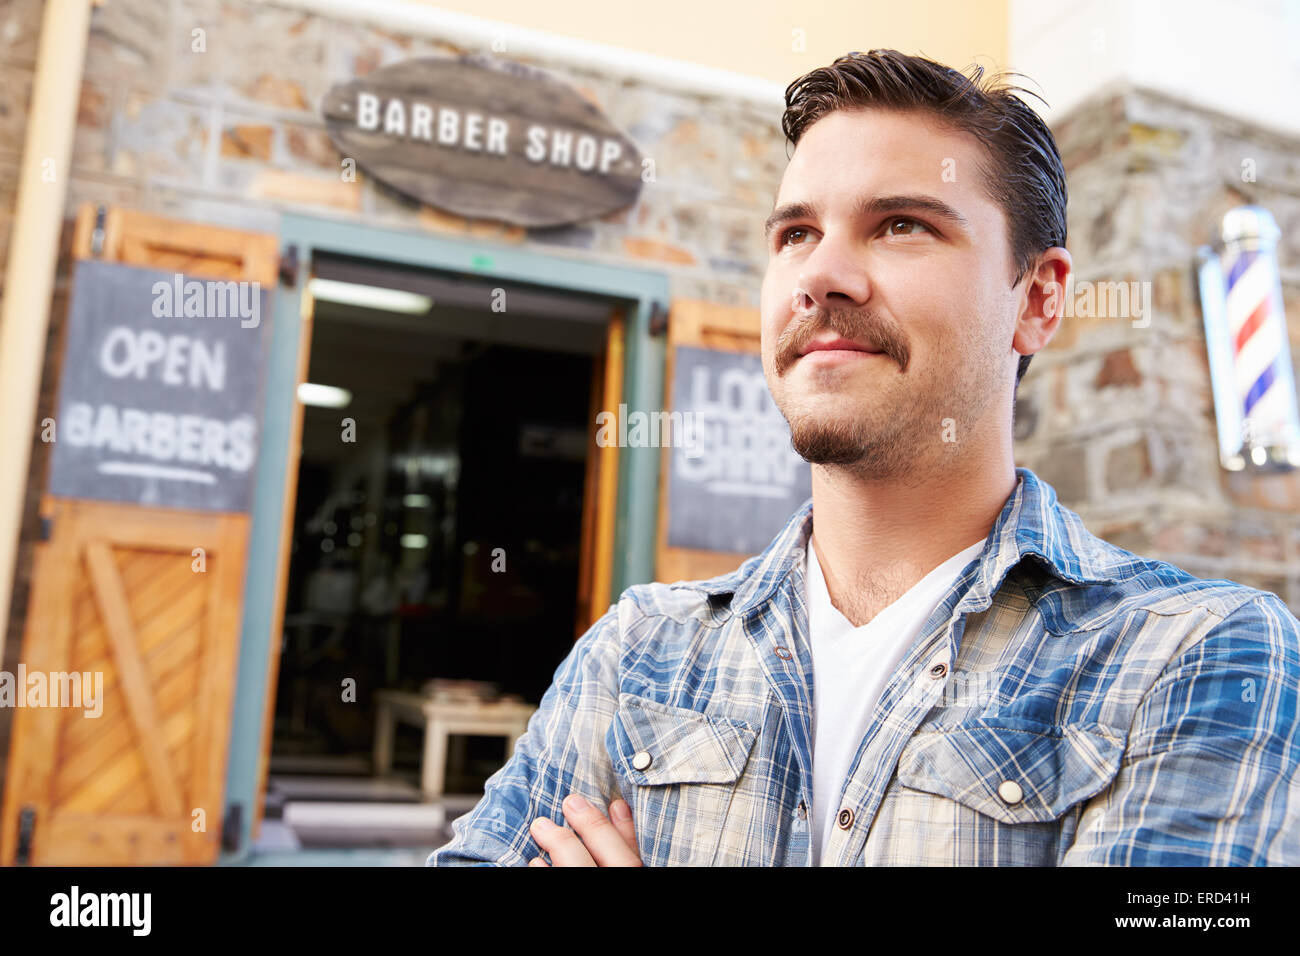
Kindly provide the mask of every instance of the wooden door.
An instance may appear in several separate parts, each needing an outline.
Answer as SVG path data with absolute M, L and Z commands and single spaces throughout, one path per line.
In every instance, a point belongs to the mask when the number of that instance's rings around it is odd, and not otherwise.
M 675 370 L 675 354 L 678 346 L 693 346 L 718 350 L 759 354 L 761 322 L 759 310 L 755 308 L 727 306 L 696 300 L 675 300 L 670 308 L 664 393 L 666 410 L 670 412 Z M 704 579 L 734 570 L 752 554 L 669 547 L 667 541 L 669 507 L 669 471 L 672 465 L 672 448 L 666 447 L 662 451 L 659 490 L 659 510 L 656 555 L 656 580 L 663 582 Z
M 602 410 L 616 414 L 623 395 L 623 371 L 625 351 L 625 324 L 623 308 L 619 307 L 612 314 L 608 323 L 605 347 L 593 366 L 590 406 L 587 425 L 590 437 L 584 486 L 577 613 L 575 623 L 575 640 L 607 611 L 611 601 L 615 522 L 617 516 L 618 444 L 597 445 L 597 416 Z
M 213 862 L 219 851 L 224 783 L 238 647 L 249 518 L 244 514 L 186 511 L 44 495 L 41 506 L 45 540 L 36 543 L 32 586 L 20 660 L 27 675 L 64 675 L 65 691 L 82 684 L 103 688 L 97 705 L 81 690 L 82 707 L 25 706 L 15 709 L 0 826 L 0 864 L 103 865 Z M 277 259 L 276 237 L 194 225 L 124 210 L 108 210 L 100 219 L 89 204 L 78 211 L 73 254 L 202 277 L 253 281 L 274 289 Z
M 191 513 L 109 503 L 47 498 L 43 518 L 53 533 L 38 551 L 22 658 L 27 674 L 79 674 L 82 707 L 24 707 L 16 711 L 4 811 L 2 862 L 65 865 L 210 862 L 216 855 L 220 831 L 226 748 L 238 639 L 247 521 L 243 515 Z

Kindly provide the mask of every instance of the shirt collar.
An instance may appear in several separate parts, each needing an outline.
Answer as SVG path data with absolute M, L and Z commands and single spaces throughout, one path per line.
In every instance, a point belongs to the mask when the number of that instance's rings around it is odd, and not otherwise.
M 1116 583 L 1117 562 L 1113 549 L 1087 531 L 1078 515 L 1058 503 L 1054 489 L 1027 468 L 1016 467 L 1018 481 L 989 534 L 978 560 L 979 566 L 964 604 L 986 605 L 1008 572 L 1029 555 L 1034 555 L 1058 578 L 1080 585 Z M 812 529 L 812 501 L 810 497 L 792 516 L 766 549 L 735 573 L 718 580 L 715 594 L 732 593 L 731 612 L 738 616 L 764 605 L 784 582 L 795 563 L 806 560 L 807 543 Z

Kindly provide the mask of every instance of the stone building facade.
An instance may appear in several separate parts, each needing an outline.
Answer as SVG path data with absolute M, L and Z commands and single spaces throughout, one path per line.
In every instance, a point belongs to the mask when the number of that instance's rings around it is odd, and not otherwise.
M 448 235 L 466 235 L 591 261 L 659 268 L 671 278 L 672 296 L 756 307 L 767 256 L 760 233 L 789 154 L 779 128 L 780 107 L 698 93 L 524 56 L 515 59 L 556 73 L 598 106 L 655 162 L 656 177 L 631 208 L 567 228 L 531 229 L 460 219 L 401 196 L 360 172 L 356 182 L 342 181 L 339 154 L 327 136 L 317 107 L 329 86 L 408 58 L 472 52 L 435 37 L 400 36 L 366 24 L 245 0 L 113 0 L 93 11 L 66 206 L 67 225 L 81 202 L 102 202 L 200 223 L 275 234 L 286 211 Z M 1228 207 L 1251 200 L 1270 208 L 1282 229 L 1280 252 L 1293 351 L 1300 347 L 1300 142 L 1142 90 L 1114 89 L 1092 99 L 1055 124 L 1070 183 L 1069 245 L 1080 280 L 1149 282 L 1153 311 L 1144 328 L 1124 319 L 1072 317 L 1034 361 L 1018 392 L 1016 458 L 1046 478 L 1097 534 L 1136 552 L 1172 561 L 1203 577 L 1226 577 L 1276 592 L 1300 614 L 1300 474 L 1266 477 L 1226 473 L 1218 465 L 1212 398 L 1192 256 Z M 0 254 L 6 253 L 40 22 L 39 0 L 0 2 Z M 46 454 L 38 432 L 33 451 L 28 509 L 4 667 L 16 667 Z M 40 414 L 53 412 L 70 262 L 60 260 Z M 1254 181 L 1243 177 L 1243 160 L 1253 160 Z

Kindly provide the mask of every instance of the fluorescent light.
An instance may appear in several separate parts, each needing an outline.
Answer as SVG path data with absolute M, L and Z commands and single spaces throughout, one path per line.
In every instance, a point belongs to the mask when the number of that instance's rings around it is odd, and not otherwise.
M 404 507 L 415 509 L 416 508 L 426 508 L 430 506 L 431 502 L 430 496 L 422 494 L 406 494 L 403 498 L 403 503 Z
M 434 303 L 431 297 L 406 291 L 320 278 L 313 278 L 308 285 L 313 297 L 320 300 L 394 312 L 421 314 L 428 312 Z
M 313 383 L 300 383 L 297 388 L 297 398 L 303 405 L 327 408 L 340 408 L 348 406 L 353 398 L 351 392 L 343 388 Z
M 400 543 L 401 547 L 409 549 L 422 549 L 427 547 L 428 543 L 427 536 L 420 534 L 403 534 L 400 538 Z

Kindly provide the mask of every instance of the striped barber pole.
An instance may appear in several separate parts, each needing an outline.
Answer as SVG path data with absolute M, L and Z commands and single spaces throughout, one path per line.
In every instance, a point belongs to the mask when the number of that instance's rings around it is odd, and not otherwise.
M 1275 248 L 1278 231 L 1269 212 L 1247 208 L 1232 211 L 1224 221 L 1226 283 L 1226 314 L 1233 347 L 1235 378 L 1244 416 L 1243 429 L 1247 443 L 1271 444 L 1283 436 L 1289 423 L 1291 403 L 1280 384 L 1284 377 L 1280 367 L 1287 350 L 1286 329 L 1279 288 Z
M 1222 253 L 1215 257 L 1207 247 L 1201 252 L 1200 281 L 1220 437 L 1221 460 L 1225 468 L 1238 471 L 1246 466 L 1289 469 L 1300 466 L 1300 423 L 1276 251 L 1280 232 L 1269 212 L 1257 206 L 1243 206 L 1230 210 L 1222 220 Z

